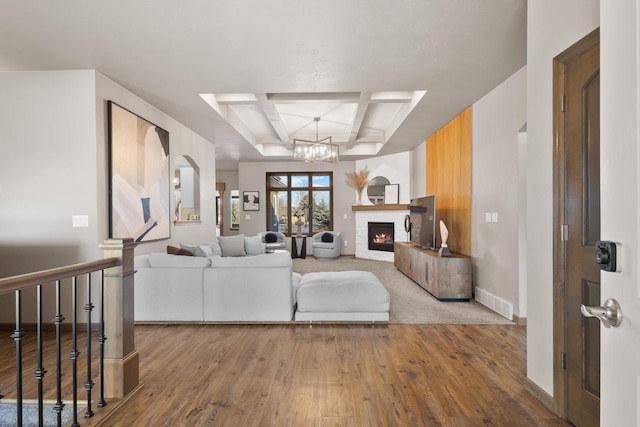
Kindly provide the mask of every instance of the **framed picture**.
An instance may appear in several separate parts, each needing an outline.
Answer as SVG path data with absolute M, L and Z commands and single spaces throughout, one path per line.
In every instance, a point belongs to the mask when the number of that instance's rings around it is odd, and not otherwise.
M 137 243 L 170 238 L 169 133 L 165 130 L 110 101 L 108 105 L 109 156 L 109 236 L 115 238 L 132 237 Z
M 259 191 L 243 191 L 243 211 L 259 211 Z
M 384 200 L 384 204 L 398 204 L 399 198 L 399 184 L 387 184 L 389 185 L 385 185 Z

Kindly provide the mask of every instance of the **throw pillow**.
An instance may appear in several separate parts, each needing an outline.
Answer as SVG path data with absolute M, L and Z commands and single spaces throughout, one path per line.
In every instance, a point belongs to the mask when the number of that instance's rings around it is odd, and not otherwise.
M 214 255 L 211 247 L 207 245 L 198 245 L 199 249 L 204 253 L 206 257 L 209 257 Z
M 266 243 L 273 243 L 277 242 L 278 238 L 277 234 L 272 232 L 267 232 L 264 238 L 264 239 Z
M 256 255 L 263 254 L 267 251 L 264 243 L 262 243 L 260 236 L 254 236 L 250 237 L 244 237 L 245 250 L 247 255 Z
M 222 256 L 222 250 L 218 241 L 216 239 L 216 241 L 205 244 L 208 246 L 212 249 L 213 255 L 214 256 Z
M 167 254 L 177 255 L 188 256 L 192 256 L 193 254 L 189 251 L 185 249 L 179 248 L 172 246 L 167 246 Z
M 222 257 L 237 256 L 242 256 L 246 255 L 244 241 L 244 235 L 242 234 L 232 236 L 222 236 L 218 237 L 218 241 L 222 250 Z
M 192 255 L 198 257 L 206 257 L 205 253 L 197 246 L 195 245 L 182 244 L 182 242 L 180 245 L 181 249 L 187 250 L 187 251 L 191 252 Z
M 328 232 L 325 232 L 321 237 L 321 241 L 325 243 L 329 243 L 333 242 L 334 238 L 333 234 Z

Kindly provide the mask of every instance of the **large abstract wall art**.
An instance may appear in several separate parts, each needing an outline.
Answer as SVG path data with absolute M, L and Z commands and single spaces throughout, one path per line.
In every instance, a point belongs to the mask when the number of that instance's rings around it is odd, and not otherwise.
M 108 105 L 109 122 L 110 208 L 110 222 L 109 235 L 113 238 L 132 237 L 137 243 L 170 238 L 169 132 L 147 121 L 114 103 L 109 100 Z

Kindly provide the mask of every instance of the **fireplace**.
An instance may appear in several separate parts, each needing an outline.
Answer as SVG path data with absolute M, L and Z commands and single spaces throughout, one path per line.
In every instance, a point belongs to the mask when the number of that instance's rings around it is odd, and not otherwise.
M 368 222 L 368 249 L 371 250 L 394 252 L 394 222 Z

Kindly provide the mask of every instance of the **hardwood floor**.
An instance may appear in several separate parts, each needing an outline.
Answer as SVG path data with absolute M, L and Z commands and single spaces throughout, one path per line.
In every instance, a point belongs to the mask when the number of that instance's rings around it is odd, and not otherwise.
M 104 424 L 112 426 L 508 426 L 557 426 L 566 425 L 524 389 L 525 367 L 525 327 L 500 325 L 313 325 L 137 325 L 136 342 L 141 356 L 141 377 L 145 387 Z

